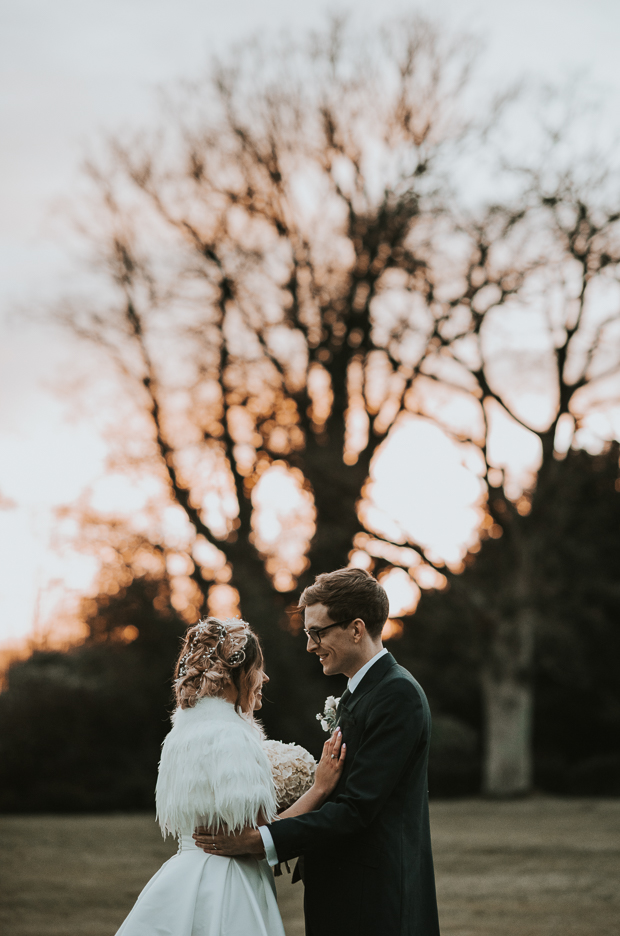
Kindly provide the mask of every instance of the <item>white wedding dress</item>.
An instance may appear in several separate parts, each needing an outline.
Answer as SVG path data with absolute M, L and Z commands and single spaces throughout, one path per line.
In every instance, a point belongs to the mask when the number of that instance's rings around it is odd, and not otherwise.
M 163 745 L 157 785 L 157 814 L 163 832 L 178 835 L 179 852 L 166 862 L 146 885 L 129 915 L 118 931 L 117 936 L 285 936 L 277 903 L 273 874 L 265 859 L 208 855 L 197 847 L 191 835 L 196 825 L 225 826 L 232 830 L 258 824 L 259 817 L 270 822 L 276 815 L 276 794 L 270 766 L 260 731 L 249 719 L 237 713 L 231 703 L 219 698 L 203 698 L 193 708 L 177 710 L 173 717 L 173 727 Z

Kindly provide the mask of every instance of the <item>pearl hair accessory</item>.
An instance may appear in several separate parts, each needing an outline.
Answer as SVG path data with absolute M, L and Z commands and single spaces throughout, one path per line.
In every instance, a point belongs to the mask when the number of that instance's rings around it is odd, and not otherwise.
M 208 618 L 199 622 L 198 626 L 188 649 L 179 662 L 178 679 L 183 678 L 187 673 L 187 661 L 194 653 L 198 642 L 203 634 L 210 630 L 214 631 L 213 635 L 216 639 L 215 644 L 207 649 L 199 660 L 205 663 L 213 657 L 226 638 L 228 632 L 226 626 L 227 622 L 221 622 L 212 618 Z M 245 661 L 246 655 L 244 649 L 241 648 L 232 652 L 228 658 L 219 657 L 223 663 L 231 668 L 239 666 Z M 245 623 L 236 618 L 233 623 Z M 246 635 L 243 646 L 248 641 Z

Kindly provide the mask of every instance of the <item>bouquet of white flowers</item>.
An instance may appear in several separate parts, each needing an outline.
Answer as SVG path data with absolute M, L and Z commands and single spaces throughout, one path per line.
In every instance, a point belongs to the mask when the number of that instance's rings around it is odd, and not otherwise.
M 276 788 L 277 804 L 278 811 L 282 811 L 290 806 L 312 786 L 316 767 L 316 761 L 309 752 L 299 745 L 271 740 L 264 740 L 264 747 L 271 765 L 273 779 Z

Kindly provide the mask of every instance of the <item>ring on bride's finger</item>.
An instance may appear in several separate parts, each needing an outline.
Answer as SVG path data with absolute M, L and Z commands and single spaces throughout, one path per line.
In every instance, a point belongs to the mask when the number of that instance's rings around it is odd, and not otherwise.
M 331 759 L 334 759 L 336 755 L 335 754 L 331 754 Z

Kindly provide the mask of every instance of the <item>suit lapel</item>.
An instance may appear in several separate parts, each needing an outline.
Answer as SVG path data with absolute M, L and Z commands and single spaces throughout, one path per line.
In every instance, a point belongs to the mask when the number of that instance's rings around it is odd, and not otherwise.
M 341 705 L 341 712 L 345 710 L 351 714 L 354 708 L 365 695 L 377 686 L 396 663 L 394 657 L 388 652 L 375 663 L 370 668 L 354 691 L 345 702 Z

